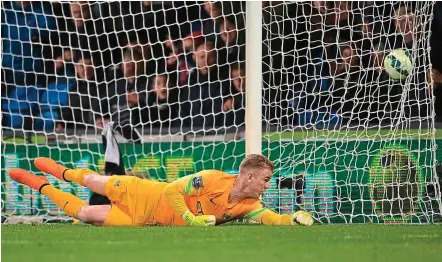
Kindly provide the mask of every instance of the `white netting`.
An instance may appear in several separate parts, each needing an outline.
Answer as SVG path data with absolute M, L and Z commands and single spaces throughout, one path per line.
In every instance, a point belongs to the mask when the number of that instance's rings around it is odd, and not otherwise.
M 224 168 L 225 161 L 238 165 L 243 152 L 240 147 L 227 157 L 236 142 L 215 143 L 213 138 L 233 137 L 244 127 L 244 67 L 245 47 L 244 12 L 242 3 L 154 2 L 142 2 L 46 3 L 27 3 L 5 2 L 2 6 L 2 110 L 4 139 L 3 149 L 5 164 L 2 168 L 3 193 L 2 206 L 5 215 L 57 215 L 61 212 L 43 196 L 11 181 L 5 171 L 15 166 L 36 171 L 31 160 L 37 156 L 48 156 L 69 166 L 82 166 L 102 171 L 104 163 L 100 132 L 105 122 L 114 121 L 116 129 L 124 138 L 122 148 L 127 169 L 134 174 L 161 180 L 170 180 L 203 168 Z M 90 192 L 79 186 L 54 180 L 49 176 L 54 185 L 88 200 Z M 184 141 L 204 140 L 204 134 L 210 135 L 205 143 L 188 143 Z
M 214 168 L 236 173 L 245 152 L 244 136 L 245 114 L 245 2 L 145 2 L 31 3 L 3 2 L 2 7 L 2 163 L 2 207 L 3 219 L 15 215 L 41 215 L 45 218 L 62 215 L 45 197 L 11 181 L 5 171 L 16 166 L 36 171 L 31 160 L 38 156 L 50 157 L 70 167 L 87 167 L 102 172 L 104 163 L 100 132 L 106 121 L 113 121 L 123 137 L 121 147 L 126 167 L 131 173 L 153 179 L 170 180 L 203 169 Z M 297 3 L 263 2 L 263 101 L 264 151 L 277 165 L 273 187 L 263 198 L 269 207 L 280 212 L 290 212 L 298 208 L 307 209 L 323 222 L 365 222 L 369 221 L 430 222 L 440 218 L 440 193 L 435 174 L 436 163 L 433 98 L 428 86 L 430 28 L 433 3 L 365 2 L 356 3 L 315 1 Z M 404 82 L 393 81 L 383 70 L 383 55 L 397 48 L 407 48 L 411 53 L 413 72 Z M 77 185 L 50 180 L 58 187 L 88 200 L 90 192 Z
M 291 211 L 294 199 L 324 222 L 428 222 L 440 219 L 440 193 L 435 171 L 436 157 L 434 129 L 434 99 L 431 92 L 430 30 L 434 2 L 407 3 L 389 2 L 334 2 L 317 1 L 292 4 L 277 4 L 265 10 L 264 27 L 267 36 L 264 45 L 266 49 L 264 77 L 266 92 L 265 102 L 277 104 L 282 111 L 281 115 L 270 115 L 269 122 L 280 129 L 276 134 L 269 129 L 269 140 L 281 141 L 279 148 L 268 147 L 270 152 L 275 151 L 283 177 L 288 178 L 283 188 L 267 194 L 268 200 L 286 211 Z M 384 71 L 384 59 L 392 50 L 403 49 L 409 52 L 413 66 L 412 73 L 403 81 L 394 80 Z M 295 191 L 299 194 L 297 199 L 292 197 Z M 292 180 L 298 184 L 293 190 Z

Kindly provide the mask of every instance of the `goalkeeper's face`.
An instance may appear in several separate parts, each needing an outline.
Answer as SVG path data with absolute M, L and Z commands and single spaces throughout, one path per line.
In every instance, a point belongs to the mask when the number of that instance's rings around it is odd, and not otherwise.
M 248 188 L 248 192 L 252 193 L 251 194 L 251 197 L 258 198 L 264 193 L 264 191 L 270 188 L 270 182 L 272 175 L 272 171 L 268 169 L 264 168 L 266 169 L 256 169 L 250 170 L 247 175 L 248 180 L 247 182 Z

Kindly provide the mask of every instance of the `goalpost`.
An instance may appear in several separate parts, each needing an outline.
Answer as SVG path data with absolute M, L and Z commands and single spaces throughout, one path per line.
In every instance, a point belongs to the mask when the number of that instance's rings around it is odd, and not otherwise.
M 2 193 L 2 222 L 70 220 L 41 194 L 10 180 L 7 173 L 10 168 L 19 167 L 38 173 L 31 161 L 38 156 L 50 157 L 69 167 L 86 167 L 102 173 L 104 163 L 100 132 L 104 121 L 110 119 L 116 123 L 126 168 L 129 174 L 162 181 L 170 181 L 203 169 L 219 169 L 235 175 L 246 154 L 261 153 L 274 161 L 276 168 L 271 187 L 261 198 L 267 207 L 283 214 L 301 209 L 308 210 L 319 223 L 433 223 L 441 221 L 441 191 L 437 168 L 442 161 L 442 136 L 434 121 L 430 52 L 431 23 L 434 2 L 346 2 L 342 1 L 284 2 L 265 2 L 179 3 L 147 2 L 74 3 L 20 6 L 2 5 L 2 14 L 8 18 L 2 24 L 2 162 L 1 171 Z M 413 65 L 412 73 L 403 81 L 392 80 L 384 70 L 384 57 L 394 49 L 408 49 Z M 52 184 L 87 201 L 91 192 L 81 186 L 56 180 L 48 176 Z M 28 14 L 27 28 L 13 18 Z
M 246 74 L 247 78 L 246 85 L 247 94 L 246 101 L 246 119 L 245 117 L 246 131 L 245 138 L 246 144 L 246 155 L 255 153 L 256 154 L 261 154 L 262 152 L 261 144 L 262 138 L 262 65 L 261 67 L 262 59 L 262 4 L 258 1 L 248 1 L 246 9 L 246 42 L 250 44 L 246 44 Z

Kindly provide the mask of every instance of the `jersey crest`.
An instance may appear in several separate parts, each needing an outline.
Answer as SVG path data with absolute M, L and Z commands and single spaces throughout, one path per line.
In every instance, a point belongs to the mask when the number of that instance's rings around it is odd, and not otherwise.
M 203 186 L 203 180 L 202 176 L 197 176 L 199 177 L 194 177 L 192 180 L 192 186 L 196 189 L 202 188 Z

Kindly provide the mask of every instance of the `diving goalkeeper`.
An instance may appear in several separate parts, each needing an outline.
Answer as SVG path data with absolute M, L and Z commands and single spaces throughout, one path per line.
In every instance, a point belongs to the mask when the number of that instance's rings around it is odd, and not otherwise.
M 242 162 L 237 176 L 229 175 L 224 172 L 215 170 L 206 170 L 178 179 L 171 183 L 153 181 L 131 176 L 101 176 L 89 169 L 69 169 L 48 158 L 36 158 L 34 162 L 35 166 L 44 173 L 51 174 L 59 179 L 78 183 L 97 193 L 109 198 L 112 205 L 90 206 L 74 195 L 61 191 L 50 185 L 48 179 L 43 176 L 36 176 L 25 170 L 17 168 L 10 170 L 9 175 L 12 179 L 44 194 L 69 216 L 73 217 L 85 223 L 101 226 L 128 226 L 169 225 L 210 226 L 217 225 L 240 218 L 246 218 L 254 220 L 265 225 L 313 225 L 313 218 L 306 211 L 298 211 L 292 215 L 284 214 L 280 215 L 262 206 L 259 196 L 268 188 L 274 169 L 273 163 L 267 158 L 261 155 L 253 154 L 246 157 Z

